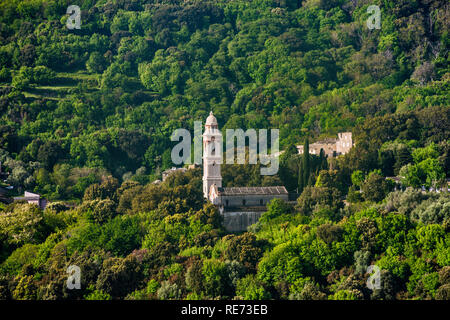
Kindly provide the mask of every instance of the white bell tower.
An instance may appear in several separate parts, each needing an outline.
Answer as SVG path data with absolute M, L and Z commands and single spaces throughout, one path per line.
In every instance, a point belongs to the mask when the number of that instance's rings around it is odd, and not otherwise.
M 205 198 L 209 199 L 211 187 L 215 184 L 217 188 L 222 187 L 221 167 L 222 159 L 222 135 L 218 128 L 218 123 L 211 110 L 205 124 L 205 131 L 203 134 L 203 192 Z

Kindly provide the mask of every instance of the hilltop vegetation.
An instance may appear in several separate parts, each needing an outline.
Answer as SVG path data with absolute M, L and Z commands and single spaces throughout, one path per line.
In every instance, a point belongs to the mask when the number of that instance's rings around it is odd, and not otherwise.
M 450 199 L 447 193 L 423 192 L 417 189 L 443 186 L 450 173 L 449 1 L 425 0 L 327 1 L 323 0 L 185 1 L 104 0 L 81 1 L 81 29 L 67 30 L 66 8 L 75 2 L 63 0 L 0 0 L 0 161 L 16 194 L 26 190 L 38 192 L 54 202 L 44 211 L 26 203 L 0 204 L 0 298 L 29 299 L 198 299 L 202 298 L 287 299 L 450 299 Z M 216 207 L 203 202 L 199 168 L 172 176 L 162 184 L 153 184 L 163 170 L 172 166 L 170 134 L 179 127 L 193 131 L 193 122 L 205 119 L 212 109 L 222 128 L 280 128 L 280 170 L 276 176 L 260 176 L 258 165 L 224 165 L 222 172 L 225 186 L 283 185 L 300 194 L 295 207 L 275 199 L 259 222 L 243 234 L 226 234 Z M 343 131 L 352 131 L 355 144 L 350 153 L 335 159 L 297 154 L 295 145 L 333 136 Z M 65 287 L 69 265 L 78 265 L 82 271 L 82 290 L 69 290 Z M 368 265 L 378 265 L 381 270 L 382 287 L 372 292 L 366 285 Z M 382 29 L 367 29 L 368 5 L 381 5 Z M 403 191 L 397 190 L 387 177 L 402 176 Z
M 171 134 L 177 128 L 193 129 L 193 120 L 204 120 L 212 109 L 222 128 L 279 128 L 281 148 L 303 141 L 307 134 L 313 139 L 352 129 L 371 117 L 449 105 L 448 34 L 449 9 L 447 1 L 375 1 L 382 9 L 382 29 L 369 30 L 366 24 L 369 1 L 206 1 L 81 1 L 81 30 L 66 28 L 68 1 L 36 1 L 2 1 L 0 5 L 0 73 L 3 83 L 0 94 L 0 145 L 17 163 L 7 166 L 11 170 L 20 165 L 24 172 L 15 184 L 37 191 L 53 199 L 79 198 L 88 183 L 83 182 L 74 190 L 68 190 L 56 176 L 78 181 L 98 182 L 104 170 L 120 180 L 133 176 L 144 181 L 152 181 L 161 170 L 170 167 Z

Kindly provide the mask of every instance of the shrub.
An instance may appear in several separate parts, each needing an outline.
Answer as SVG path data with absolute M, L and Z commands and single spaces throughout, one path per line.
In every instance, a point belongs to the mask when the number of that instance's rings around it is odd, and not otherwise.
M 438 288 L 435 298 L 438 300 L 450 300 L 450 284 L 445 284 Z
M 261 281 L 260 281 L 253 275 L 248 275 L 238 281 L 236 291 L 236 295 L 243 298 L 245 300 L 259 300 L 270 299 L 271 297 L 270 293 L 265 289 Z
M 335 188 L 323 187 L 306 187 L 300 196 L 297 200 L 297 204 L 296 209 L 301 213 L 305 215 L 310 215 L 319 209 L 326 207 L 331 209 L 335 213 L 339 210 L 337 209 L 343 208 L 343 203 L 341 200 L 341 195 L 339 191 Z
M 42 210 L 33 204 L 25 203 L 15 204 L 11 212 L 0 213 L 0 233 L 6 236 L 8 242 L 15 245 L 19 245 L 25 243 L 38 243 L 45 239 L 47 235 Z
M 443 195 L 437 199 L 431 199 L 424 201 L 414 209 L 411 213 L 411 219 L 418 222 L 425 224 L 444 224 L 445 221 L 450 222 L 450 197 L 447 195 Z
M 181 290 L 176 283 L 171 284 L 169 281 L 166 281 L 162 282 L 161 286 L 157 291 L 157 297 L 162 300 L 175 299 L 180 299 L 181 297 Z
M 361 300 L 363 297 L 361 292 L 357 290 L 339 290 L 334 294 L 329 296 L 328 300 Z
M 267 206 L 267 211 L 263 213 L 260 219 L 261 223 L 265 223 L 272 219 L 287 213 L 290 213 L 291 209 L 289 205 L 284 201 L 282 199 L 278 199 L 274 198 L 276 199 L 271 200 Z

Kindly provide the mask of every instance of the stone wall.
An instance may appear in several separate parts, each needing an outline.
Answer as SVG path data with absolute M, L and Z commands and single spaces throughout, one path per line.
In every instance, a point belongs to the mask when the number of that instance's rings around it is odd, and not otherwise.
M 263 212 L 224 212 L 223 216 L 224 220 L 223 224 L 225 228 L 228 232 L 239 232 L 246 231 L 247 227 L 257 222 L 261 216 Z
M 317 142 L 309 145 L 309 153 L 315 155 L 319 156 L 320 155 L 320 151 L 322 148 L 327 156 L 332 157 L 333 155 L 336 150 L 336 142 L 332 143 L 325 143 Z M 304 152 L 304 146 L 302 145 L 297 146 L 297 147 L 299 154 L 303 154 Z

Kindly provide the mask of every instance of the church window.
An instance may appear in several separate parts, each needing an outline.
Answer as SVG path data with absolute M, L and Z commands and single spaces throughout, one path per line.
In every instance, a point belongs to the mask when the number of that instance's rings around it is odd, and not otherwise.
M 260 199 L 260 205 L 263 205 L 263 199 Z
M 246 201 L 245 198 L 242 202 L 244 206 L 246 205 Z

